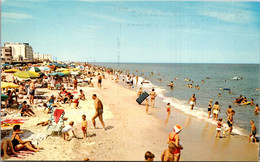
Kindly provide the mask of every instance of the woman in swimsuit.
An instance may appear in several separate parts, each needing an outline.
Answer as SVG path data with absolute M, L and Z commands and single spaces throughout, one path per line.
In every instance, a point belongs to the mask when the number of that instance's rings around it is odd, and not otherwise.
M 30 150 L 36 152 L 38 152 L 40 148 L 37 147 L 32 144 L 31 141 L 22 141 L 20 137 L 20 136 L 16 133 L 21 132 L 20 129 L 20 125 L 15 125 L 13 128 L 14 132 L 11 138 L 11 141 L 13 145 L 15 151 L 17 151 L 23 149 L 25 147 Z
M 151 98 L 150 96 L 151 102 L 151 104 L 154 109 L 155 102 L 155 98 L 157 95 L 155 91 L 154 90 L 153 88 L 152 91 L 150 94 Z
M 208 120 L 210 117 L 212 108 L 212 104 L 213 100 L 210 100 L 208 106 Z
M 211 120 L 216 120 L 217 122 L 218 118 L 218 114 L 220 113 L 220 109 L 218 101 L 216 101 L 215 104 L 212 109 L 213 109 L 213 119 Z
M 168 139 L 167 143 L 169 144 L 171 141 L 175 143 L 176 147 L 175 151 L 173 152 L 174 156 L 174 161 L 177 161 L 178 162 L 180 158 L 180 150 L 184 148 L 180 145 L 180 141 L 179 134 L 181 130 L 181 126 L 179 126 L 175 125 L 173 129 L 173 132 L 170 133 Z
M 168 112 L 167 118 L 169 118 L 171 112 L 171 108 L 170 103 L 167 103 L 167 114 Z

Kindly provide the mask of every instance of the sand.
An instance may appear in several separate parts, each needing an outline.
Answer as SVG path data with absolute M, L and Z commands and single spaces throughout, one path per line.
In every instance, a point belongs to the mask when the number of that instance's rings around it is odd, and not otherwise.
M 80 101 L 80 109 L 74 109 L 73 104 L 69 107 L 68 105 L 64 106 L 65 116 L 69 118 L 65 123 L 66 124 L 73 120 L 75 122 L 76 136 L 83 137 L 81 126 L 81 115 L 86 114 L 88 122 L 88 134 L 93 136 L 85 139 L 72 138 L 71 141 L 65 141 L 57 135 L 50 136 L 38 144 L 45 149 L 29 156 L 22 160 L 82 160 L 87 157 L 91 160 L 144 160 L 144 153 L 149 150 L 155 154 L 155 160 L 160 160 L 161 153 L 167 148 L 167 143 L 168 133 L 172 130 L 168 130 L 163 120 L 156 118 L 156 114 L 161 113 L 162 109 L 156 108 L 151 108 L 146 116 L 144 105 L 138 105 L 135 100 L 137 96 L 135 92 L 118 84 L 108 79 L 104 79 L 102 88 L 79 87 L 86 93 L 87 101 Z M 181 153 L 181 160 L 189 161 L 196 160 L 219 161 L 223 160 L 228 161 L 236 161 L 240 160 L 247 161 L 258 161 L 258 149 L 259 145 L 255 143 L 249 143 L 247 137 L 236 135 L 230 137 L 218 139 L 215 138 L 215 125 L 187 115 L 176 109 L 173 109 L 173 118 L 170 118 L 168 124 L 179 124 L 183 126 L 183 130 L 180 134 L 180 138 L 184 148 Z M 107 130 L 99 129 L 93 129 L 91 118 L 94 114 L 94 110 L 93 101 L 91 96 L 95 92 L 104 104 L 104 120 Z M 31 117 L 20 127 L 27 132 L 38 133 L 46 133 L 46 127 L 36 126 L 38 122 L 46 120 L 51 116 L 43 112 L 41 108 L 33 108 L 38 117 Z M 2 134 L 11 135 L 11 128 L 2 128 Z M 47 91 L 50 93 L 58 94 L 56 90 L 50 91 L 46 89 L 40 89 L 40 91 Z M 98 128 L 102 128 L 101 124 L 97 118 L 96 120 Z M 10 158 L 7 160 L 20 160 L 16 158 Z M 96 79 L 93 81 L 96 87 Z

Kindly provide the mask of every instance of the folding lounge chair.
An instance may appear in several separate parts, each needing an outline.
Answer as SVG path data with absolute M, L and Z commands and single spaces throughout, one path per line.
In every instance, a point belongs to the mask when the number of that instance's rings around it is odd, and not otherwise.
M 52 110 L 51 115 L 50 122 L 47 128 L 47 135 L 51 135 L 54 132 L 58 132 L 58 135 L 60 135 L 62 128 L 63 124 L 64 126 L 64 122 L 63 118 L 65 114 L 65 111 L 62 109 L 54 109 L 56 110 Z

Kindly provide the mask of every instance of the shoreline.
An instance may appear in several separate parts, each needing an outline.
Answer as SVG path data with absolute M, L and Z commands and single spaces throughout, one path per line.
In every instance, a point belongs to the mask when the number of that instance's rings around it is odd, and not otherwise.
M 222 160 L 229 161 L 229 160 L 236 161 L 240 160 L 247 161 L 258 161 L 258 148 L 259 144 L 252 143 L 248 143 L 248 139 L 239 135 L 220 139 L 215 139 L 215 125 L 213 125 L 186 114 L 177 109 L 173 108 L 172 114 L 168 124 L 170 127 L 165 126 L 164 121 L 157 117 L 166 114 L 164 110 L 165 105 L 157 101 L 155 106 L 161 108 L 149 108 L 149 115 L 145 115 L 145 106 L 136 104 L 136 92 L 107 78 L 104 80 L 102 89 L 97 89 L 96 85 L 97 79 L 92 80 L 96 88 L 82 87 L 77 88 L 84 90 L 88 101 L 80 101 L 80 105 L 81 109 L 75 110 L 73 106 L 69 107 L 66 105 L 64 106 L 65 116 L 69 118 L 65 123 L 65 125 L 74 120 L 76 128 L 76 134 L 82 137 L 82 132 L 80 128 L 81 120 L 81 113 L 87 114 L 88 125 L 88 135 L 97 134 L 86 139 L 78 139 L 72 138 L 71 141 L 65 141 L 60 137 L 50 136 L 38 145 L 46 149 L 27 157 L 23 160 L 82 160 L 87 157 L 91 160 L 143 160 L 145 151 L 150 151 L 155 154 L 155 161 L 160 161 L 160 156 L 163 150 L 167 148 L 167 143 L 168 133 L 171 133 L 173 124 L 179 124 L 183 126 L 183 130 L 180 134 L 181 141 L 184 148 L 181 153 L 181 161 L 190 161 L 194 160 L 205 161 L 218 161 Z M 93 103 L 91 96 L 95 92 L 104 104 L 104 121 L 109 130 L 97 129 L 94 130 L 90 119 L 94 113 Z M 49 115 L 37 109 L 37 117 L 32 117 L 20 127 L 23 129 L 27 129 L 34 133 L 44 132 L 46 127 L 35 127 L 36 122 L 47 120 Z M 101 127 L 100 121 L 96 118 L 97 127 Z M 242 146 L 245 154 L 241 157 L 241 150 Z M 17 158 L 11 158 L 7 160 L 17 160 Z M 52 94 L 58 91 L 51 91 Z

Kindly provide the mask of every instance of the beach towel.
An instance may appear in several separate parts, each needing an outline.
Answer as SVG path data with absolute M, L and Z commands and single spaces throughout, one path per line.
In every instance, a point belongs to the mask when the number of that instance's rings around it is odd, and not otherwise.
M 1 127 L 12 127 L 17 124 L 22 124 L 29 119 L 6 119 L 2 121 L 1 122 Z
M 27 138 L 22 140 L 27 141 L 29 141 L 27 140 L 32 141 L 32 144 L 37 146 L 40 142 L 47 138 L 47 135 L 44 133 L 37 133 L 33 134 Z
M 54 120 L 56 123 L 57 124 L 59 120 L 59 119 L 63 113 L 64 113 L 66 112 L 62 109 L 55 109 L 53 116 L 54 114 Z

